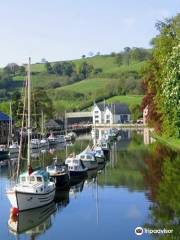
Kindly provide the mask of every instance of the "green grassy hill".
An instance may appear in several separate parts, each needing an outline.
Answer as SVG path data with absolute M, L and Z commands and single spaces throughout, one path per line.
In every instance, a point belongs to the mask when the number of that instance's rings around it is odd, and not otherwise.
M 31 73 L 32 85 L 34 88 L 39 87 L 44 88 L 47 92 L 48 96 L 52 99 L 56 113 L 61 114 L 65 109 L 69 111 L 76 110 L 80 110 L 90 107 L 95 100 L 97 102 L 106 99 L 110 102 L 123 102 L 129 104 L 140 104 L 142 96 L 138 96 L 143 93 L 140 86 L 141 78 L 141 72 L 147 61 L 131 61 L 127 63 L 122 62 L 120 65 L 117 61 L 117 55 L 101 55 L 97 56 L 69 61 L 74 64 L 77 74 L 83 62 L 92 65 L 94 69 L 102 69 L 98 74 L 92 73 L 84 80 L 80 80 L 72 81 L 70 77 L 60 75 L 52 73 L 48 74 L 44 63 L 40 63 L 32 64 L 31 69 Z M 24 76 L 17 74 L 13 78 L 13 86 L 8 89 L 0 89 L 0 91 L 8 91 L 9 97 L 16 90 L 20 90 L 23 85 Z M 59 85 L 56 86 L 52 85 L 55 83 Z M 3 108 L 4 110 L 5 103 L 3 103 Z M 50 65 L 55 65 L 55 62 Z

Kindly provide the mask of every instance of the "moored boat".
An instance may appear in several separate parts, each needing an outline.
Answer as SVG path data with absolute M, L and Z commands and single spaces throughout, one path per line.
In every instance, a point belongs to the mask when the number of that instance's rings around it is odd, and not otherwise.
M 60 188 L 64 188 L 69 187 L 70 183 L 70 177 L 67 166 L 66 165 L 58 164 L 57 162 L 57 158 L 55 158 L 53 164 L 46 167 L 46 170 L 49 174 L 51 178 L 52 177 L 53 178 L 56 185 L 56 187 Z
M 28 111 L 27 118 L 28 116 L 27 127 L 28 138 L 27 153 L 27 164 L 28 168 L 27 171 L 19 175 L 20 168 L 17 168 L 18 183 L 13 187 L 7 190 L 7 195 L 10 202 L 13 208 L 17 208 L 20 211 L 27 210 L 43 206 L 53 201 L 55 194 L 55 183 L 50 181 L 49 175 L 46 171 L 42 170 L 34 171 L 31 166 L 31 143 L 32 143 L 30 139 L 31 135 L 31 105 L 30 98 L 31 100 L 30 81 L 30 58 L 29 60 L 27 81 L 25 85 L 27 86 L 27 107 Z M 18 166 L 20 166 L 20 156 L 18 159 Z M 23 123 L 22 125 L 21 133 L 23 128 Z M 24 106 L 24 113 L 25 111 L 25 104 Z M 22 147 L 22 141 L 20 145 Z
M 95 146 L 93 149 L 95 158 L 99 164 L 102 163 L 104 163 L 105 159 L 105 156 L 103 151 L 101 147 L 99 146 Z
M 94 153 L 88 145 L 87 148 L 77 156 L 83 161 L 84 166 L 88 168 L 88 170 L 97 169 L 98 165 L 98 164 L 95 158 Z
M 9 153 L 10 155 L 14 154 L 18 154 L 19 152 L 19 146 L 18 142 L 11 142 L 13 143 L 9 145 Z
M 68 165 L 68 169 L 70 173 L 70 177 L 75 176 L 79 177 L 83 177 L 87 176 L 87 169 L 88 171 L 87 167 L 85 167 L 82 161 L 83 160 L 80 160 L 78 156 L 75 156 L 72 154 L 66 159 L 65 164 Z

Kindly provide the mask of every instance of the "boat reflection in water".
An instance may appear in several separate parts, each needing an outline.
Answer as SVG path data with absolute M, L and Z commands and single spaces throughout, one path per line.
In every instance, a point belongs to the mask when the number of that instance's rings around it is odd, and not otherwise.
M 36 236 L 45 232 L 51 227 L 52 223 L 52 216 L 56 211 L 56 204 L 53 202 L 43 207 L 25 211 L 21 212 L 20 212 L 16 215 L 14 214 L 12 209 L 11 208 L 10 217 L 8 223 L 8 225 L 10 232 L 16 235 L 24 233 L 31 236 Z

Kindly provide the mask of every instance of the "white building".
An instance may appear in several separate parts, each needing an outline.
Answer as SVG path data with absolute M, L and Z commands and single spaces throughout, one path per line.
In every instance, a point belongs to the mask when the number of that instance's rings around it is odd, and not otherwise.
M 121 123 L 125 123 L 130 121 L 130 116 L 131 114 L 127 105 L 125 104 L 109 104 L 103 103 L 97 104 L 95 103 L 92 110 L 93 122 L 93 124 L 112 124 Z

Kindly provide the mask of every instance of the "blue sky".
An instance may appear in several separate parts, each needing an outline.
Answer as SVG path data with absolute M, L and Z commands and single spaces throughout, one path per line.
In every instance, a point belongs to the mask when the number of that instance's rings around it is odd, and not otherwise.
M 95 54 L 98 50 L 102 53 L 119 52 L 126 46 L 149 47 L 149 43 L 152 37 L 157 34 L 156 30 L 154 26 L 157 20 L 163 20 L 163 18 L 174 16 L 180 11 L 180 4 L 179 0 L 32 0 L 28 1 L 20 0 L 6 0 L 0 2 L 0 66 L 3 66 L 10 62 L 16 62 L 20 64 L 27 61 L 28 56 L 31 56 L 33 62 L 39 62 L 43 57 L 50 61 L 80 58 L 83 53 L 87 55 L 91 51 Z

